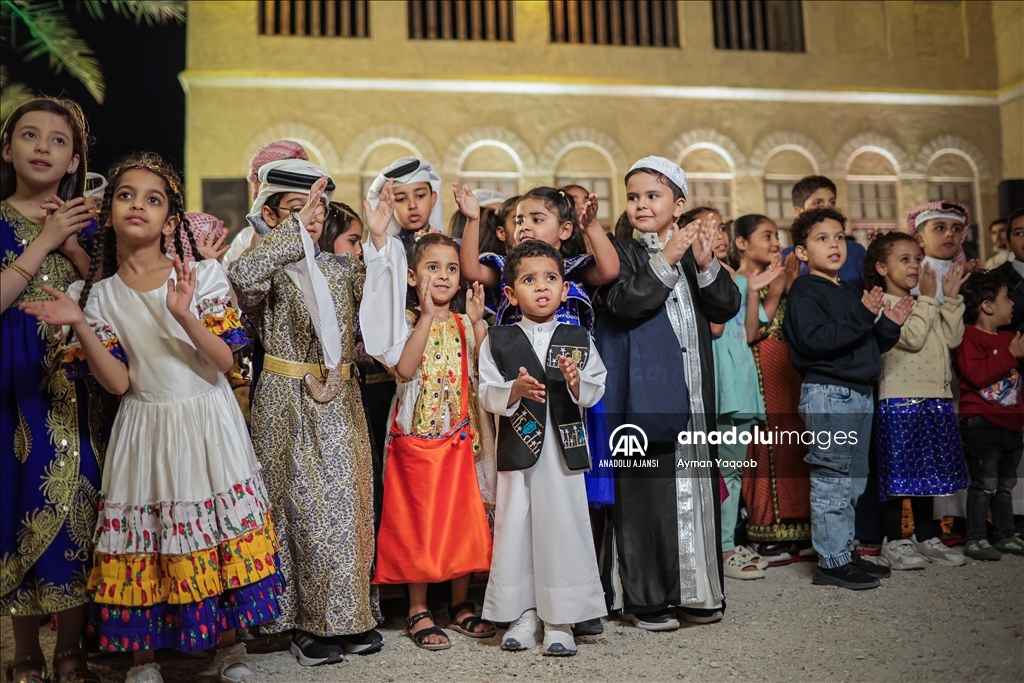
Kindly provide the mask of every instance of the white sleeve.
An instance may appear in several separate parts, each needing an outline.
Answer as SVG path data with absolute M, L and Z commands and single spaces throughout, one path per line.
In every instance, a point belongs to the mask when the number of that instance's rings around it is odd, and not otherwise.
M 590 346 L 590 354 L 585 367 L 580 369 L 580 376 L 579 399 L 574 399 L 577 405 L 585 408 L 589 408 L 597 404 L 604 395 L 607 371 L 605 366 L 592 340 Z
M 390 235 L 386 244 L 378 251 L 371 240 L 366 243 L 364 253 L 366 275 L 359 315 L 366 353 L 390 368 L 396 367 L 410 333 L 410 328 L 406 313 L 407 272 L 408 268 L 405 250 L 400 240 Z
M 501 416 L 511 416 L 519 405 L 518 401 L 509 407 L 508 403 L 514 379 L 510 381 L 506 381 L 496 366 L 490 348 L 491 335 L 487 335 L 481 346 L 479 362 L 479 397 L 480 405 L 488 412 Z
M 193 311 L 203 323 L 207 329 L 219 337 L 235 351 L 248 346 L 249 340 L 237 310 L 232 303 L 232 291 L 223 266 L 217 260 L 206 259 L 202 261 L 189 263 L 196 270 L 196 284 L 193 296 Z

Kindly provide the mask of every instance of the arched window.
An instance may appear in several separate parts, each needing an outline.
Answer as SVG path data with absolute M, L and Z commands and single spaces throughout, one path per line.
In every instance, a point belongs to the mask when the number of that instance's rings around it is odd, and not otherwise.
M 862 244 L 867 244 L 866 233 L 870 228 L 878 228 L 884 231 L 889 231 L 897 227 L 899 212 L 897 192 L 898 173 L 896 168 L 888 157 L 877 151 L 863 150 L 854 153 L 847 166 L 848 214 L 851 229 L 855 237 Z
M 774 153 L 766 162 L 764 176 L 765 204 L 765 215 L 775 221 L 779 229 L 779 239 L 783 246 L 790 246 L 789 227 L 794 217 L 792 207 L 792 190 L 795 183 L 804 177 L 816 174 L 816 169 L 808 157 L 803 153 L 790 149 L 783 149 Z
M 713 206 L 726 218 L 731 218 L 733 170 L 728 160 L 717 150 L 709 147 L 697 147 L 686 152 L 678 161 L 687 175 L 690 193 L 687 201 L 688 207 Z
M 564 152 L 559 159 L 555 173 L 555 183 L 558 188 L 570 185 L 578 185 L 597 195 L 599 204 L 598 218 L 607 227 L 611 227 L 610 223 L 616 216 L 612 189 L 614 180 L 614 172 L 606 154 L 590 146 L 580 144 Z
M 463 154 L 461 166 L 458 171 L 460 183 L 474 189 L 489 189 L 497 191 L 508 197 L 518 195 L 521 176 L 520 166 L 513 152 L 503 143 L 492 141 L 482 141 L 472 144 L 468 151 Z
M 399 158 L 417 155 L 417 151 L 411 144 L 396 140 L 387 140 L 375 145 L 366 155 L 360 173 L 362 199 L 366 197 L 371 185 L 380 172 Z

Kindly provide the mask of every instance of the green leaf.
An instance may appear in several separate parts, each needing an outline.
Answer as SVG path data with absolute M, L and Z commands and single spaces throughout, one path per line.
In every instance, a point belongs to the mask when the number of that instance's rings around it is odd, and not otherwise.
M 3 77 L 4 86 L 0 90 L 0 125 L 6 122 L 11 113 L 20 106 L 34 97 L 34 93 L 25 85 L 20 83 L 14 83 L 6 84 L 6 70 L 4 70 Z

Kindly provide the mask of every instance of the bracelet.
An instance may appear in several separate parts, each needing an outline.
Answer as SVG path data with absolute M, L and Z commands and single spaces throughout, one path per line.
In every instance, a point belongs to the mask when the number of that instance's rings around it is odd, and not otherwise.
M 29 282 L 33 280 L 35 276 L 31 273 L 19 265 L 15 262 L 13 262 L 8 266 L 23 277 Z

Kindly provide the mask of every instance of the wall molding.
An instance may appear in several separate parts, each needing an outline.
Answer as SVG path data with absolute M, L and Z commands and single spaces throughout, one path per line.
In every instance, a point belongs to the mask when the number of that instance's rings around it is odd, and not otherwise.
M 594 150 L 603 155 L 608 162 L 613 176 L 621 177 L 625 174 L 631 163 L 628 153 L 618 140 L 603 130 L 585 126 L 574 126 L 562 130 L 550 138 L 545 144 L 540 157 L 539 166 L 554 176 L 559 162 L 566 153 L 575 148 L 584 147 Z
M 249 164 L 252 158 L 263 146 L 278 140 L 287 139 L 298 143 L 304 147 L 313 159 L 322 163 L 329 172 L 336 173 L 342 169 L 340 157 L 334 143 L 325 133 L 314 127 L 304 123 L 287 121 L 274 124 L 257 133 L 246 146 L 243 157 L 240 161 L 241 176 L 246 176 L 249 171 Z
M 436 147 L 431 140 L 418 130 L 402 124 L 385 124 L 365 130 L 353 139 L 346 150 L 342 163 L 342 173 L 357 175 L 363 171 L 363 165 L 372 151 L 383 144 L 397 144 L 410 148 L 410 155 L 418 157 L 434 164 L 441 158 Z
M 460 134 L 449 143 L 444 154 L 443 168 L 445 172 L 454 175 L 460 172 L 467 156 L 474 150 L 482 146 L 496 146 L 507 151 L 516 163 L 520 174 L 525 175 L 532 175 L 539 172 L 536 155 L 533 150 L 519 134 L 506 127 L 493 125 L 476 127 Z
M 984 153 L 970 141 L 955 135 L 941 135 L 930 140 L 919 150 L 914 165 L 915 173 L 926 177 L 928 168 L 935 159 L 944 154 L 955 154 L 965 159 L 974 170 L 975 177 L 980 180 L 986 180 L 992 177 L 990 167 Z
M 685 154 L 698 149 L 708 149 L 716 152 L 725 159 L 733 175 L 746 174 L 747 170 L 747 158 L 733 139 L 718 130 L 708 127 L 690 129 L 680 134 L 666 147 L 665 156 L 671 160 L 678 163 Z
M 836 154 L 832 168 L 835 173 L 845 176 L 849 169 L 849 163 L 859 154 L 865 152 L 875 152 L 888 159 L 899 177 L 906 178 L 915 176 L 911 158 L 904 148 L 892 139 L 879 133 L 871 132 L 865 132 L 857 135 L 845 142 Z
M 778 131 L 768 135 L 758 144 L 749 160 L 748 167 L 749 173 L 753 175 L 763 175 L 768 162 L 774 154 L 783 151 L 794 151 L 805 157 L 811 164 L 816 175 L 828 175 L 831 165 L 828 155 L 820 144 L 812 138 L 804 134 L 791 131 Z

